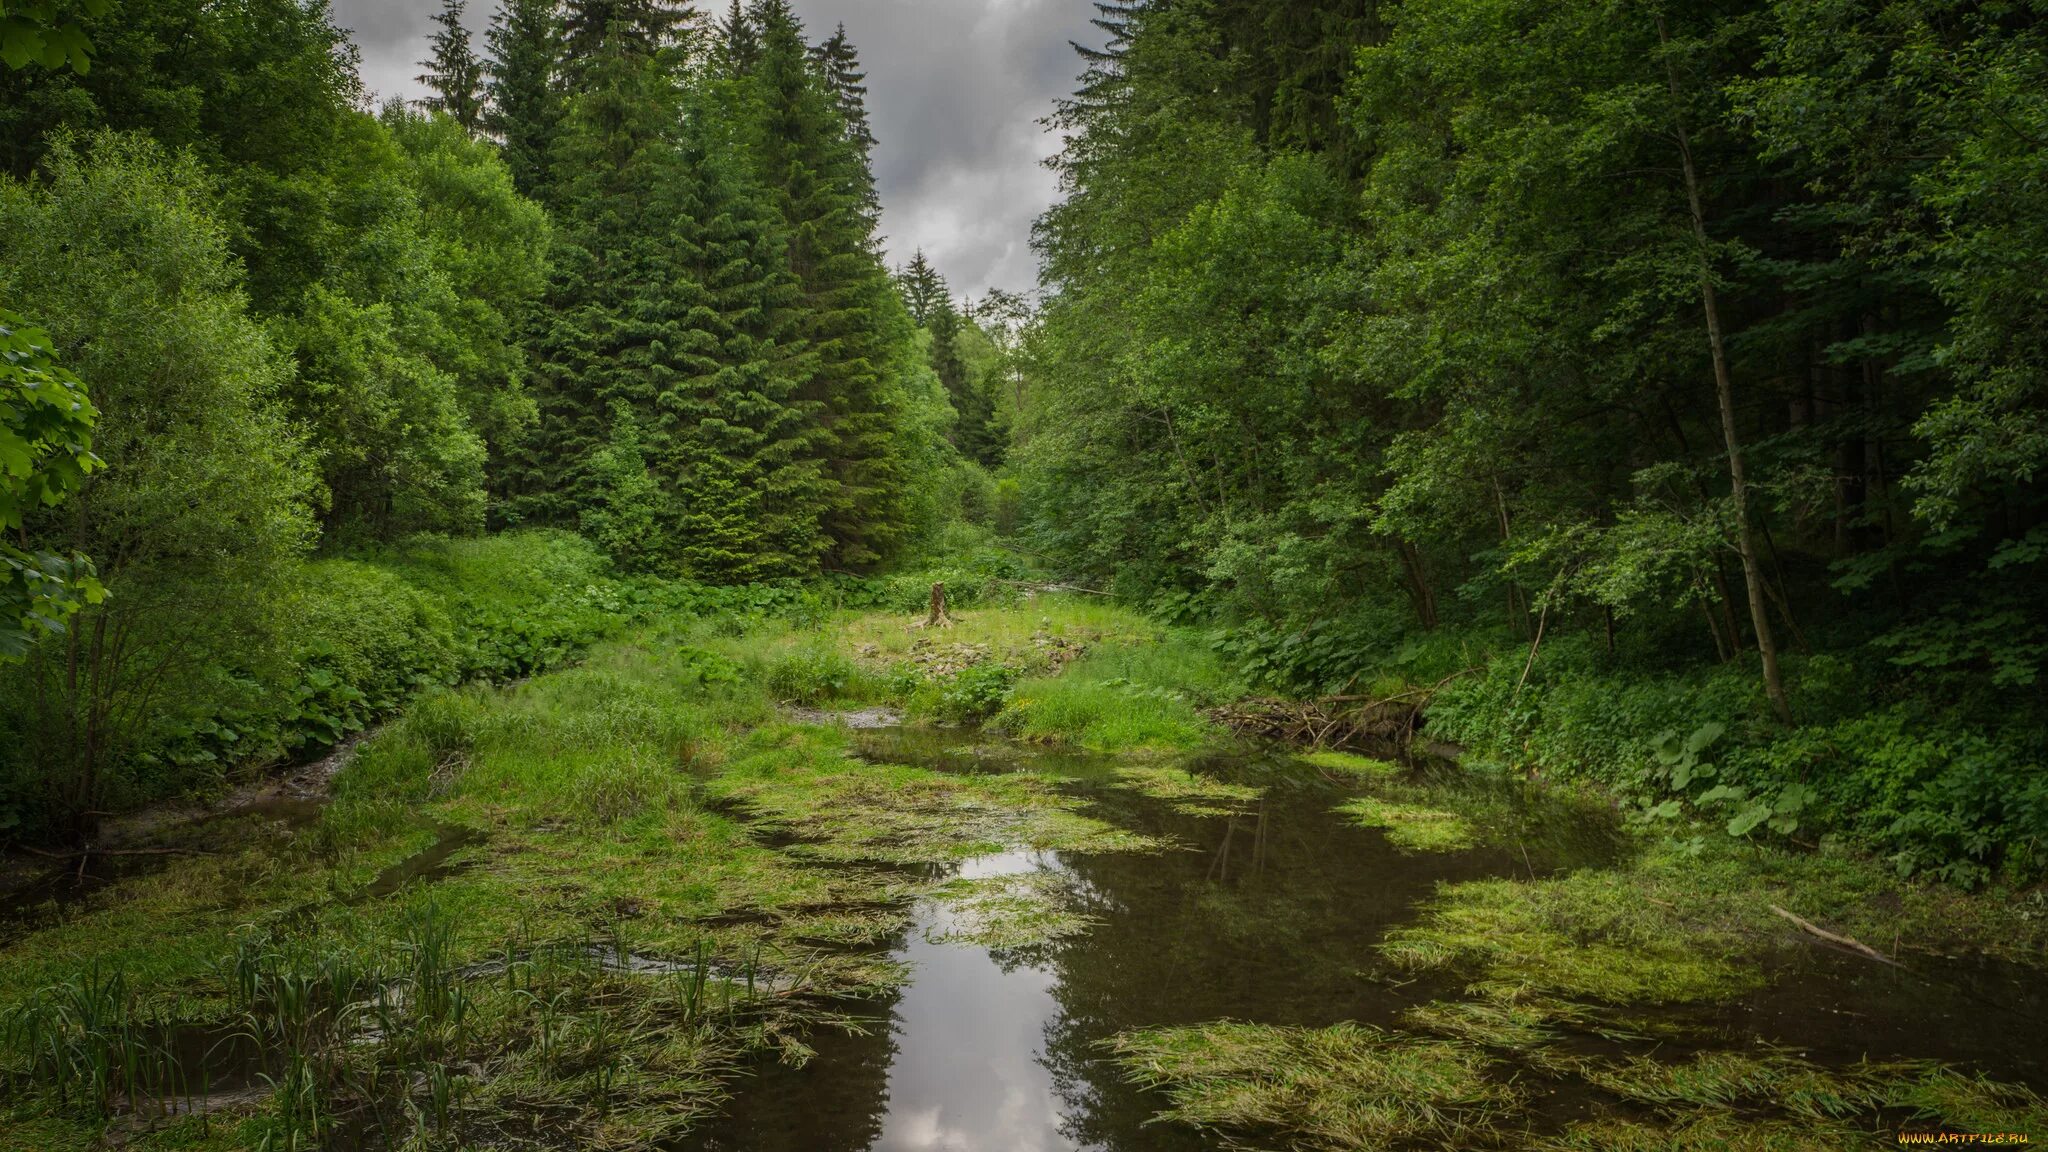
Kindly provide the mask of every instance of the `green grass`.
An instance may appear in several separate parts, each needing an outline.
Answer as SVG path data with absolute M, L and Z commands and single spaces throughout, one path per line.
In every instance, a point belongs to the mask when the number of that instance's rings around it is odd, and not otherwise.
M 1424 1039 L 1348 1023 L 1320 1029 L 1278 1027 L 1225 1021 L 1200 1026 L 1126 1032 L 1104 1045 L 1132 1082 L 1164 1090 L 1173 1105 L 1159 1117 L 1252 1140 L 1280 1132 L 1294 1148 L 1369 1152 L 1415 1146 L 1468 1147 L 1487 1142 L 1496 1118 L 1522 1100 L 1521 1092 L 1504 1078 L 1495 1078 L 1492 1063 L 1477 1048 L 1454 1041 Z
M 1180 768 L 1154 765 L 1133 765 L 1118 768 L 1115 775 L 1120 784 L 1144 795 L 1169 802 L 1181 813 L 1197 816 L 1229 815 L 1258 800 L 1265 792 L 1262 788 L 1228 783 L 1192 773 Z
M 1325 750 L 1304 754 L 1301 759 L 1326 771 L 1347 775 L 1375 779 L 1399 775 L 1405 771 L 1402 766 L 1388 761 L 1340 751 Z
M 895 986 L 906 974 L 885 956 L 841 948 L 902 931 L 917 900 L 940 892 L 925 867 L 1018 848 L 1099 851 L 1154 849 L 1155 843 L 1095 819 L 1050 781 L 1027 773 L 979 776 L 861 763 L 844 732 L 783 721 L 777 705 L 813 668 L 852 669 L 853 697 L 879 684 L 854 640 L 874 623 L 846 617 L 817 630 L 775 624 L 732 635 L 728 624 L 661 620 L 593 648 L 582 664 L 505 687 L 433 692 L 357 751 L 319 821 L 292 837 L 221 840 L 219 856 L 172 858 L 162 872 L 122 884 L 0 952 L 0 1013 L 71 984 L 89 963 L 124 973 L 137 1020 L 226 1020 L 271 1010 L 236 990 L 227 957 L 276 954 L 282 963 L 381 973 L 419 953 L 405 942 L 424 916 L 449 926 L 428 991 L 464 1005 L 459 1027 L 406 1009 L 370 1043 L 323 1038 L 308 1051 L 309 1091 L 230 1111 L 208 1130 L 304 1125 L 321 1112 L 284 1106 L 420 1108 L 427 1105 L 394 1070 L 488 1065 L 491 1075 L 464 1090 L 450 1123 L 485 1143 L 505 1112 L 545 1113 L 560 1140 L 592 1146 L 644 1142 L 675 1132 L 712 1107 L 745 1054 L 765 1048 L 800 1055 L 805 1031 L 836 1016 L 841 998 Z M 964 939 L 1004 947 L 1048 940 L 1086 924 L 1032 884 L 1011 882 L 946 889 Z M 89 1147 L 103 1121 L 32 1093 L 15 1101 L 39 1148 Z M 427 880 L 382 896 L 365 896 L 378 873 L 435 844 L 449 827 L 475 836 Z M 678 975 L 615 970 L 593 958 L 617 952 L 716 973 L 689 988 Z M 169 1128 L 139 1147 L 181 1147 Z M 24 1057 L 0 1042 L 0 1063 L 15 1068 Z
M 1468 849 L 1480 842 L 1477 831 L 1470 822 L 1455 813 L 1418 804 L 1368 796 L 1353 799 L 1337 809 L 1361 825 L 1382 829 L 1390 843 L 1403 850 L 1414 852 L 1454 852 Z

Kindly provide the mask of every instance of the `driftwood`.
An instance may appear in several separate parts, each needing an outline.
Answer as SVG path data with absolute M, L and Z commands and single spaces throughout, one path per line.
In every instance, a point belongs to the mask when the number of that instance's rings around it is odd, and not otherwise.
M 1849 950 L 1870 959 L 1895 967 L 1899 966 L 1895 960 L 1851 937 L 1832 933 L 1777 905 L 1767 905 L 1773 913 L 1787 920 L 1804 932 L 1816 938 Z
M 1309 701 L 1291 701 L 1267 698 L 1247 700 L 1212 710 L 1209 716 L 1240 734 L 1301 745 L 1328 748 L 1384 746 L 1388 742 L 1410 743 L 1419 729 L 1424 712 L 1436 693 L 1453 681 L 1481 670 L 1473 668 L 1459 671 L 1433 685 L 1385 697 L 1362 695 L 1336 695 Z

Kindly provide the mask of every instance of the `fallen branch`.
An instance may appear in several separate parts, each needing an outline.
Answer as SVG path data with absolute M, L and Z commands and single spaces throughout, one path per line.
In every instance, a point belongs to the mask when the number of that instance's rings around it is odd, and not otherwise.
M 1842 947 L 1873 960 L 1896 967 L 1901 967 L 1895 960 L 1853 938 L 1830 932 L 1779 906 L 1773 904 L 1768 906 L 1773 913 L 1789 921 L 1806 933 L 1826 942 Z
M 88 849 L 65 852 L 53 852 L 24 845 L 18 845 L 19 850 L 47 859 L 65 861 L 95 857 L 166 856 L 170 855 L 213 856 L 217 853 L 202 850 L 173 848 Z

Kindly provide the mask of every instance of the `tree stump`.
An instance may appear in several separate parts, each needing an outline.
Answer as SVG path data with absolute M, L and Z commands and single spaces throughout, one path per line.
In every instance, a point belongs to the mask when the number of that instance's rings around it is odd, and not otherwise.
M 922 625 L 926 628 L 951 628 L 954 624 L 948 612 L 946 595 L 944 582 L 934 583 L 931 590 L 929 615 Z

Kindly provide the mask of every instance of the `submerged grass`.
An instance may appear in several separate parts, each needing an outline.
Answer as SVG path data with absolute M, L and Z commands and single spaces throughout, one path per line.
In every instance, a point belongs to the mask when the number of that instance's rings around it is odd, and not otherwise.
M 1355 1024 L 1316 1029 L 1219 1022 L 1200 1026 L 1127 1032 L 1104 1045 L 1132 1082 L 1165 1090 L 1173 1106 L 1160 1117 L 1251 1140 L 1284 1133 L 1296 1147 L 1366 1152 L 1422 1145 L 1449 1147 L 1482 1143 L 1498 1117 L 1522 1098 L 1518 1088 L 1490 1075 L 1494 1065 L 1475 1047 L 1454 1041 L 1423 1039 Z
M 1416 803 L 1369 796 L 1356 798 L 1337 808 L 1361 825 L 1382 829 L 1389 842 L 1403 850 L 1417 852 L 1453 852 L 1469 849 L 1479 842 L 1478 832 L 1471 823 L 1458 814 Z
M 1054 872 L 1040 870 L 1006 875 L 954 879 L 935 893 L 945 913 L 941 922 L 926 930 L 926 938 L 932 942 L 974 945 L 993 950 L 1009 950 L 1037 946 L 1084 933 L 1098 921 L 1077 909 L 1075 895 Z
M 1323 750 L 1305 754 L 1301 757 L 1304 761 L 1328 772 L 1371 779 L 1398 776 L 1406 770 L 1400 765 L 1389 761 L 1341 751 Z
M 1264 790 L 1255 786 L 1233 784 L 1190 772 L 1181 768 L 1152 765 L 1136 765 L 1119 768 L 1115 776 L 1121 784 L 1144 795 L 1170 803 L 1176 810 L 1188 815 L 1203 816 L 1229 815 L 1260 799 Z
M 1111 851 L 1158 847 L 1087 814 L 1081 802 L 1034 774 L 968 775 L 860 762 L 843 731 L 780 720 L 781 700 L 864 700 L 894 690 L 859 648 L 897 625 L 843 616 L 811 630 L 773 623 L 739 636 L 726 624 L 663 620 L 593 650 L 584 664 L 508 687 L 436 693 L 357 751 L 320 819 L 297 835 L 169 861 L 162 872 L 121 884 L 0 950 L 0 1014 L 50 1002 L 92 965 L 121 979 L 120 1028 L 79 1034 L 213 1022 L 261 1036 L 263 1080 L 201 1117 L 127 1134 L 133 1148 L 310 1146 L 346 1122 L 373 1146 L 400 1146 L 426 1133 L 448 1147 L 532 1139 L 536 1122 L 560 1145 L 635 1148 L 681 1131 L 716 1104 L 737 1065 L 759 1050 L 804 1059 L 804 1033 L 839 1020 L 839 1001 L 899 985 L 904 969 L 879 954 L 847 950 L 901 932 L 935 884 L 926 866 L 1020 848 Z M 0 1149 L 26 1131 L 38 1150 L 94 1147 L 112 1115 L 132 1112 L 126 1087 L 191 1071 L 108 1073 L 85 1092 L 34 1063 L 51 1028 L 0 1046 L 0 1067 L 13 1081 Z M 982 943 L 1015 946 L 1077 931 L 1086 922 L 1027 881 L 953 889 L 960 929 Z M 1141 636 L 1125 615 L 1089 607 L 1051 630 L 1087 638 L 1037 645 L 1043 619 L 975 613 L 996 641 L 1059 652 L 1103 636 Z M 87 1055 L 87 1067 L 115 1068 L 120 1046 L 81 1042 Z M 280 1023 L 283 1002 L 301 1005 L 318 1027 Z

